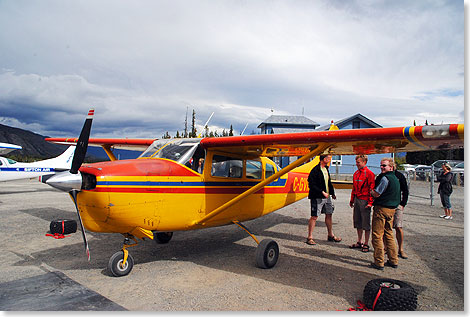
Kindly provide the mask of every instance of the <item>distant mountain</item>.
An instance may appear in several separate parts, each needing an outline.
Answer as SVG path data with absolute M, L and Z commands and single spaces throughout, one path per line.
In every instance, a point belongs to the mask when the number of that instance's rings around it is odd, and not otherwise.
M 51 143 L 44 140 L 47 136 L 40 135 L 30 131 L 4 125 L 0 124 L 0 142 L 14 144 L 22 146 L 22 150 L 16 150 L 11 152 L 6 156 L 25 157 L 39 159 L 45 159 L 55 157 L 64 152 L 68 147 L 67 145 L 63 145 Z M 89 146 L 87 152 L 87 157 L 86 162 L 95 161 L 110 160 L 102 148 Z M 137 158 L 141 152 L 124 150 L 113 150 L 116 157 L 120 159 L 128 159 Z
M 14 144 L 22 146 L 22 150 L 16 150 L 10 153 L 11 155 L 20 156 L 26 156 L 41 159 L 51 158 L 59 155 L 66 150 L 69 146 L 50 143 L 44 140 L 46 137 L 33 132 L 0 124 L 0 142 Z

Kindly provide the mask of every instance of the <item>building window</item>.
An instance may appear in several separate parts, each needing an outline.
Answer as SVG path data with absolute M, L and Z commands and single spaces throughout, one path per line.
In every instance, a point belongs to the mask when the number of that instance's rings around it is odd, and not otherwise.
M 342 156 L 340 155 L 333 155 L 331 161 L 331 165 L 340 166 L 342 166 Z
M 356 121 L 358 120 L 352 122 L 352 128 L 355 129 L 360 129 L 360 121 Z

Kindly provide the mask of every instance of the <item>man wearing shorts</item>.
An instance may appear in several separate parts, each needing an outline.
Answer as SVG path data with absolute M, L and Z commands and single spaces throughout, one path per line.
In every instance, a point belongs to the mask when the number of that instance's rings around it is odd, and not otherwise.
M 311 203 L 311 216 L 308 223 L 308 235 L 306 243 L 310 245 L 314 245 L 316 244 L 313 238 L 313 232 L 318 218 L 321 213 L 325 213 L 325 222 L 328 233 L 328 241 L 339 242 L 342 240 L 333 234 L 332 225 L 332 215 L 334 210 L 334 206 L 330 198 L 336 199 L 334 189 L 332 185 L 328 167 L 328 165 L 331 159 L 331 155 L 320 155 L 320 162 L 311 171 L 308 177 L 309 191 L 308 197 Z
M 404 251 L 403 248 L 404 235 L 403 230 L 403 218 L 404 208 L 407 203 L 409 192 L 406 178 L 400 171 L 396 170 L 396 164 L 394 167 L 395 176 L 398 178 L 400 184 L 401 200 L 399 205 L 396 209 L 393 222 L 393 227 L 396 232 L 396 238 L 398 246 L 398 255 L 400 258 L 407 259 L 408 257 Z
M 373 198 L 370 193 L 374 188 L 375 178 L 375 174 L 366 166 L 368 159 L 367 155 L 356 155 L 356 162 L 357 170 L 353 175 L 353 187 L 350 200 L 350 207 L 353 208 L 353 225 L 357 232 L 357 242 L 349 247 L 352 248 L 357 248 L 362 250 L 362 252 L 369 252 L 369 241 L 371 226 L 371 209 L 373 201 Z M 364 233 L 364 244 L 362 241 L 363 231 Z

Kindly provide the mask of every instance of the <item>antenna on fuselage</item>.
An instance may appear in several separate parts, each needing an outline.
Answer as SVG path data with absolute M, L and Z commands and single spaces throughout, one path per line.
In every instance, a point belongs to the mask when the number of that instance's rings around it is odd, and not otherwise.
M 248 124 L 247 122 L 243 130 L 240 134 L 241 135 L 243 135 L 248 125 Z
M 214 112 L 212 112 L 212 113 L 206 122 L 204 126 L 204 130 L 206 130 L 208 128 L 208 124 L 214 114 Z M 201 132 L 198 137 L 201 138 L 202 136 L 202 132 Z

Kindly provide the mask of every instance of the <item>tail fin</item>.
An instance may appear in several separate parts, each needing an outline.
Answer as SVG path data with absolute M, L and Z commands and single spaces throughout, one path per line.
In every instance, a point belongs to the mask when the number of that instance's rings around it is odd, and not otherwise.
M 74 154 L 76 146 L 72 145 L 64 152 L 60 155 L 54 158 L 49 159 L 41 162 L 42 163 L 52 164 L 53 165 L 55 169 L 62 169 L 67 170 L 71 168 L 72 161 Z

